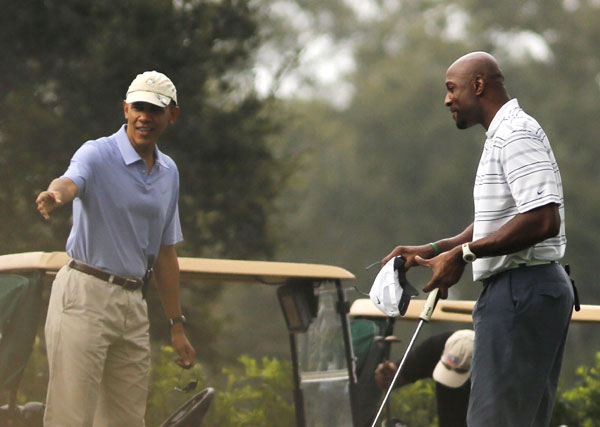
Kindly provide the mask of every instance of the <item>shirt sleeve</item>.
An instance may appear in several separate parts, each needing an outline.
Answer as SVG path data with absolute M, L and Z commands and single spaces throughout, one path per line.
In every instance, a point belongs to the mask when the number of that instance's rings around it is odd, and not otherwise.
M 519 213 L 523 213 L 551 203 L 561 204 L 561 200 L 557 178 L 557 166 L 546 136 L 541 129 L 536 133 L 530 130 L 515 130 L 506 141 L 501 151 L 501 160 L 507 182 Z
M 179 186 L 179 176 L 176 168 L 176 187 L 168 213 L 165 224 L 161 240 L 161 246 L 170 245 L 175 245 L 183 240 L 183 236 L 180 222 L 178 206 Z
M 91 143 L 85 143 L 76 151 L 71 160 L 68 168 L 62 176 L 71 179 L 77 187 L 77 197 L 81 197 L 86 192 L 86 184 L 91 181 L 92 171 L 93 170 L 92 165 L 99 157 L 99 152 Z

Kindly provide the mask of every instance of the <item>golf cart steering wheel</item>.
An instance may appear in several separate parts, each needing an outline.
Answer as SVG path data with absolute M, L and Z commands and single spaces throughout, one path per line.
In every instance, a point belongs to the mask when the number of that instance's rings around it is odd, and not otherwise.
M 214 389 L 209 387 L 199 392 L 186 402 L 171 415 L 160 427 L 196 427 L 201 426 L 203 419 L 207 412 L 214 396 Z

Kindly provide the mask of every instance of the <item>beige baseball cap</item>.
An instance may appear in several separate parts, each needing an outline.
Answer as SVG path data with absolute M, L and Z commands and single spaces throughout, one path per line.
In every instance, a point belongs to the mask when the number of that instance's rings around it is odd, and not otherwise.
M 452 334 L 446 341 L 443 353 L 433 372 L 433 376 L 434 380 L 450 388 L 457 388 L 463 385 L 469 378 L 471 371 L 471 366 L 474 342 L 474 330 L 459 330 Z
M 125 102 L 129 104 L 136 102 L 147 102 L 165 108 L 173 101 L 177 104 L 177 94 L 175 86 L 167 76 L 157 71 L 148 71 L 137 75 L 130 85 L 127 91 Z

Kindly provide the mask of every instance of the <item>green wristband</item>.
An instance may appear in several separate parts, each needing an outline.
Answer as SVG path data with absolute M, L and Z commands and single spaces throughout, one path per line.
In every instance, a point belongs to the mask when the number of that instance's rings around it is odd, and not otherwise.
M 434 243 L 429 243 L 429 245 L 431 245 L 433 247 L 434 251 L 434 255 L 433 255 L 434 257 L 438 255 L 439 254 L 439 250 L 436 244 Z

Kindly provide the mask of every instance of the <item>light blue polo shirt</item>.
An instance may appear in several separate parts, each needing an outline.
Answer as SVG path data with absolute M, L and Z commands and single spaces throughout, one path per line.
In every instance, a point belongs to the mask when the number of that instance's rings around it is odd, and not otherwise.
M 71 257 L 116 275 L 140 278 L 144 275 L 149 254 L 156 258 L 160 245 L 173 245 L 183 240 L 178 210 L 179 177 L 176 165 L 172 159 L 155 148 L 156 162 L 149 174 L 144 161 L 134 149 L 126 133 L 126 125 L 124 125 L 112 136 L 86 142 L 76 151 L 64 176 L 72 180 L 78 188 L 77 195 L 73 202 L 73 223 L 66 247 L 67 252 Z

